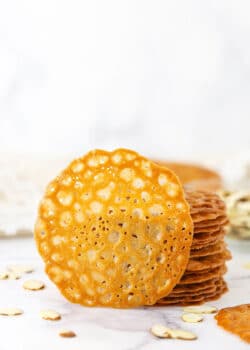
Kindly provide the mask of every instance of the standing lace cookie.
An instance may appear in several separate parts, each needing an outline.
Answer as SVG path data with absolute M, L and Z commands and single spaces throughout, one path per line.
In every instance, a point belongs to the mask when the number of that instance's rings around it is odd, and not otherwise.
M 46 271 L 51 279 L 58 287 L 63 295 L 72 302 L 90 306 L 98 305 L 116 307 L 130 307 L 153 304 L 162 297 L 168 295 L 180 279 L 188 263 L 193 232 L 193 225 L 190 214 L 189 206 L 185 200 L 183 190 L 177 178 L 170 170 L 158 166 L 133 151 L 121 149 L 110 152 L 99 150 L 92 151 L 81 158 L 73 161 L 58 177 L 49 184 L 40 205 L 35 231 L 37 245 L 46 265 Z

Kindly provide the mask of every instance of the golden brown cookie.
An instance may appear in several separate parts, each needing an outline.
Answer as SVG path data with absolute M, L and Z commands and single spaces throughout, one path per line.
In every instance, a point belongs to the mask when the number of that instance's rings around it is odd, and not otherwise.
M 207 246 L 211 244 L 213 244 L 223 239 L 226 233 L 225 229 L 222 228 L 217 231 L 211 233 L 207 232 L 202 232 L 198 234 L 194 235 L 194 236 L 192 244 L 192 249 L 196 249 Z
M 222 180 L 219 174 L 213 170 L 204 167 L 199 165 L 194 164 L 184 163 L 171 162 L 160 160 L 154 161 L 162 166 L 164 166 L 170 169 L 176 173 L 182 183 L 188 188 L 192 190 L 201 190 L 216 191 L 222 188 Z
M 192 258 L 208 256 L 214 255 L 220 253 L 221 253 L 226 249 L 226 245 L 224 241 L 222 240 L 215 243 L 204 247 L 199 249 L 192 249 L 190 255 L 191 260 Z
M 226 248 L 225 251 L 224 251 L 220 253 L 208 256 L 196 258 L 193 258 L 189 259 L 189 262 L 186 269 L 186 272 L 191 272 L 191 273 L 199 271 L 208 271 L 211 269 L 215 268 L 224 264 L 226 260 L 232 259 L 231 258 L 231 254 Z
M 250 343 L 250 304 L 242 304 L 244 305 L 239 305 L 222 309 L 219 311 L 215 317 L 219 326 L 223 327 L 226 330 L 232 333 L 237 335 L 242 339 L 247 342 Z
M 194 234 L 191 248 L 190 259 L 184 274 L 179 282 L 168 296 L 159 301 L 160 303 L 178 305 L 188 305 L 194 303 L 201 303 L 207 300 L 218 297 L 224 293 L 226 289 L 226 284 L 222 277 L 226 271 L 226 267 L 225 262 L 232 257 L 224 242 L 225 228 L 227 224 L 227 218 L 224 204 L 218 196 L 204 191 L 193 192 L 187 191 L 186 196 L 191 208 L 191 216 L 194 222 Z
M 179 297 L 168 297 L 161 299 L 158 303 L 161 305 L 173 305 L 184 306 L 200 304 L 205 303 L 205 302 L 215 300 L 222 296 L 228 289 L 226 284 L 224 280 L 221 280 L 221 283 L 218 284 L 215 291 L 210 292 L 198 295 L 194 295 L 185 297 L 177 298 Z
M 187 284 L 183 284 L 183 285 L 179 283 L 173 290 L 171 293 L 171 295 L 177 295 L 181 294 L 188 293 L 192 294 L 193 293 L 205 291 L 206 289 L 211 287 L 212 286 L 216 286 L 218 282 L 219 280 L 220 282 L 221 277 L 217 277 L 210 280 L 204 282 L 196 283 L 192 283 L 188 285 Z
M 181 285 L 186 284 L 198 283 L 207 281 L 212 279 L 217 278 L 221 276 L 227 272 L 227 269 L 225 264 L 223 265 L 210 270 L 209 272 L 206 271 L 202 273 L 196 273 L 184 274 L 180 281 L 178 285 L 181 284 Z
M 203 231 L 208 229 L 211 230 L 216 229 L 216 227 L 223 227 L 227 226 L 229 222 L 227 216 L 225 215 L 223 216 L 221 216 L 214 220 L 210 220 L 204 221 L 201 222 L 196 224 L 196 232 Z
M 168 295 L 181 278 L 188 262 L 192 240 L 193 228 L 189 206 L 185 199 L 182 187 L 178 179 L 172 171 L 158 166 L 135 152 L 129 150 L 119 149 L 112 152 L 97 150 L 89 152 L 84 156 L 75 160 L 55 179 L 50 183 L 41 202 L 35 230 L 35 236 L 38 249 L 44 260 L 49 277 L 57 286 L 65 297 L 75 303 L 90 306 L 98 305 L 116 307 L 129 307 L 153 304 L 163 296 Z

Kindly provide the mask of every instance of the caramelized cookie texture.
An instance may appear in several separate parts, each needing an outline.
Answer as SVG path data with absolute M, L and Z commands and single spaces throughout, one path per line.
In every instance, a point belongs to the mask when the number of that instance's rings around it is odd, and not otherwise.
M 96 305 L 127 308 L 142 305 L 151 305 L 164 296 L 168 295 L 180 279 L 188 263 L 193 233 L 193 224 L 190 214 L 190 208 L 185 198 L 181 184 L 173 172 L 155 164 L 133 151 L 121 149 L 110 152 L 99 150 L 92 151 L 81 158 L 75 160 L 54 180 L 49 184 L 40 205 L 35 230 L 35 237 L 38 249 L 46 265 L 46 272 L 65 297 L 72 302 L 90 306 Z
M 207 301 L 218 299 L 221 295 L 227 291 L 227 285 L 222 276 L 227 272 L 226 261 L 232 258 L 224 241 L 225 227 L 228 222 L 226 212 L 225 204 L 216 194 L 205 191 L 186 191 L 186 197 L 190 205 L 191 216 L 194 223 L 194 234 L 191 248 L 191 252 L 189 261 L 185 271 L 181 279 L 169 295 L 158 301 L 159 304 L 166 305 L 186 305 L 201 304 Z
M 226 330 L 238 336 L 243 340 L 250 343 L 250 304 L 244 304 L 222 309 L 219 311 L 215 317 L 219 326 L 223 327 Z

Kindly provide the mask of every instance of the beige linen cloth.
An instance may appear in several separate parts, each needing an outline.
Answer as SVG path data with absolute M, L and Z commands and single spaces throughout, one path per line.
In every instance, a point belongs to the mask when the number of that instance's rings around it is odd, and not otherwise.
M 67 165 L 68 161 L 65 157 L 52 157 L 9 154 L 0 154 L 0 236 L 23 235 L 32 234 L 37 211 L 38 204 L 42 196 L 42 194 L 48 182 L 52 179 Z

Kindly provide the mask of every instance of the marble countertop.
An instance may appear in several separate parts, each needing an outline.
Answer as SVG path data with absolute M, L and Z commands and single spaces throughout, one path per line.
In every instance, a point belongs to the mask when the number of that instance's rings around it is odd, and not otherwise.
M 196 324 L 186 324 L 180 318 L 182 311 L 179 307 L 148 307 L 126 310 L 120 310 L 100 308 L 87 308 L 71 304 L 62 297 L 56 288 L 48 279 L 43 271 L 43 264 L 36 251 L 32 237 L 22 237 L 18 238 L 1 238 L 0 243 L 0 270 L 4 269 L 8 264 L 32 264 L 35 268 L 35 272 L 30 276 L 43 280 L 46 284 L 46 289 L 36 292 L 26 291 L 21 287 L 25 278 L 30 278 L 29 274 L 18 280 L 6 280 L 0 281 L 0 307 L 18 307 L 24 310 L 24 315 L 13 317 L 0 316 L 1 343 L 0 350 L 29 350 L 33 349 L 40 350 L 49 349 L 58 350 L 101 349 L 130 350 L 179 349 L 205 349 L 217 348 L 229 350 L 242 350 L 250 347 L 235 336 L 228 333 L 218 327 L 212 315 L 206 315 L 203 322 Z M 229 271 L 226 277 L 229 287 L 229 292 L 218 301 L 211 303 L 219 308 L 244 303 L 250 303 L 250 270 L 244 268 L 244 264 L 250 261 L 250 242 L 241 243 L 229 240 L 229 244 L 234 258 L 228 263 Z M 197 341 L 190 341 L 159 339 L 154 338 L 148 331 L 151 326 L 157 323 L 161 323 L 173 327 L 187 329 L 199 335 Z M 61 313 L 63 319 L 54 322 L 42 320 L 39 316 L 39 311 L 43 309 L 53 309 Z M 77 332 L 77 338 L 60 338 L 57 331 L 67 328 Z

